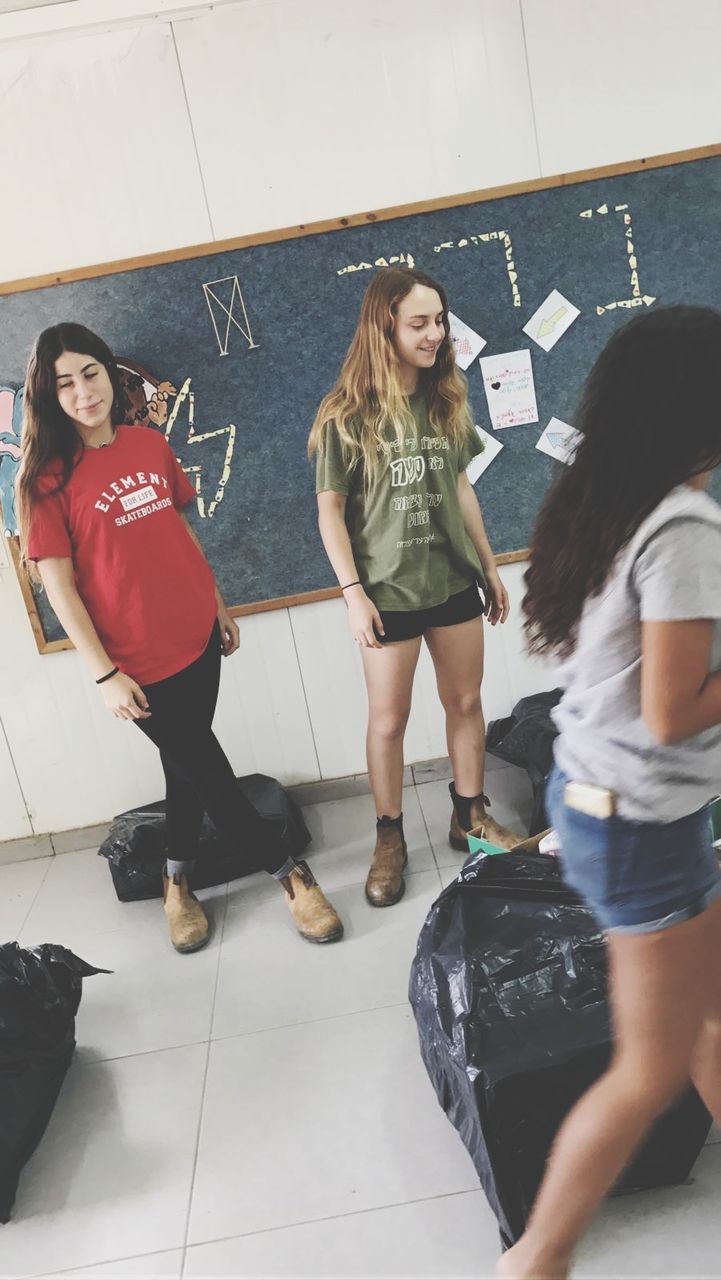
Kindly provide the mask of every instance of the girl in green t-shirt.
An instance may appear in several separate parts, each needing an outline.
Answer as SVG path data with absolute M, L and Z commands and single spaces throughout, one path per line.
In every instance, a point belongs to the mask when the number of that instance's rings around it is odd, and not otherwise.
M 478 502 L 464 470 L 482 447 L 469 415 L 466 382 L 456 366 L 444 289 L 422 272 L 385 267 L 373 278 L 364 297 L 359 322 L 334 389 L 322 400 L 310 435 L 309 454 L 316 457 L 320 535 L 347 602 L 351 631 L 361 650 L 369 702 L 366 758 L 377 811 L 376 845 L 365 892 L 372 905 L 387 906 L 399 900 L 405 889 L 403 873 L 407 858 L 402 821 L 403 739 L 411 704 L 412 684 L 423 638 L 430 651 L 446 716 L 448 748 L 453 770 L 450 842 L 454 848 L 465 851 L 470 830 L 507 849 L 522 839 L 489 817 L 484 791 L 485 729 L 480 697 L 484 648 L 482 614 L 494 625 L 507 620 L 509 605 L 486 534 Z

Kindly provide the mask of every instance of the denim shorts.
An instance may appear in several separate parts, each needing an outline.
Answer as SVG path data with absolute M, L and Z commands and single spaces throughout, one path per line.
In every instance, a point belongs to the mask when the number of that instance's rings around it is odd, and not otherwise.
M 721 893 L 721 872 L 713 842 L 709 807 L 667 824 L 636 822 L 617 816 L 602 820 L 568 807 L 563 797 L 567 778 L 556 766 L 549 780 L 546 799 L 548 815 L 560 838 L 564 880 L 590 907 L 603 929 L 633 934 L 656 932 L 700 915 Z

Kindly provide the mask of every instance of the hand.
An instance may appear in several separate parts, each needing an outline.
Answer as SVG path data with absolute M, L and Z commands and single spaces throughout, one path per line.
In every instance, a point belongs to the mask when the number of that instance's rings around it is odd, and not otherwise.
M 101 691 L 106 705 L 113 715 L 117 718 L 125 720 L 139 720 L 149 718 L 151 714 L 147 699 L 142 689 L 133 679 L 120 671 L 101 686 Z
M 223 656 L 228 657 L 239 648 L 239 627 L 225 605 L 220 605 L 217 616 L 220 629 Z
M 510 611 L 510 604 L 508 594 L 496 570 L 492 570 L 486 577 L 486 603 L 484 613 L 493 627 L 499 622 L 502 624 L 506 622 Z
M 380 614 L 361 586 L 359 585 L 351 588 L 346 599 L 349 615 L 349 624 L 354 638 L 361 647 L 367 647 L 379 649 L 384 647 L 375 634 L 374 627 L 380 635 L 384 635 L 384 630 Z
M 148 418 L 155 426 L 164 426 L 168 418 L 168 399 L 171 394 L 177 394 L 176 388 L 167 380 L 160 383 L 148 402 Z

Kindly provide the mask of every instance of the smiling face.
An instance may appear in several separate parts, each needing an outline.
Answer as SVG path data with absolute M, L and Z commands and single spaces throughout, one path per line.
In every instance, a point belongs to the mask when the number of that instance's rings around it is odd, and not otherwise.
M 85 443 L 92 443 L 94 439 L 112 432 L 111 416 L 114 396 L 113 387 L 107 370 L 104 365 L 89 355 L 67 351 L 62 353 L 55 362 L 56 384 L 58 402 L 65 413 L 72 420 Z
M 393 345 L 401 365 L 402 374 L 406 379 L 417 380 L 418 370 L 429 369 L 434 365 L 439 348 L 446 335 L 442 301 L 436 290 L 416 282 L 407 295 L 399 302 L 394 319 Z

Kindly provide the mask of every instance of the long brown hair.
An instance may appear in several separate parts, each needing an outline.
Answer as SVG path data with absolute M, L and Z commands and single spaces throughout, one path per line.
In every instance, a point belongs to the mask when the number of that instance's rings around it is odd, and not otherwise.
M 662 308 L 634 319 L 611 338 L 590 373 L 575 422 L 583 437 L 572 464 L 564 469 L 541 507 L 533 535 L 523 608 L 530 652 L 555 652 L 567 657 L 573 650 L 584 603 L 604 587 L 618 555 L 643 522 L 673 488 L 721 463 L 721 311 L 680 305 Z
M 113 420 L 117 422 L 122 398 L 120 377 L 113 355 L 103 340 L 82 325 L 65 322 L 47 328 L 40 333 L 33 346 L 26 373 L 23 407 L 23 419 L 21 439 L 22 457 L 16 480 L 16 487 L 21 557 L 27 568 L 27 545 L 33 504 L 39 499 L 38 479 L 48 468 L 57 466 L 57 485 L 53 492 L 59 492 L 65 487 L 82 452 L 82 442 L 72 421 L 60 406 L 57 394 L 55 362 L 64 351 L 87 355 L 105 367 L 113 388 Z
M 426 392 L 431 426 L 435 431 L 449 435 L 453 442 L 459 444 L 471 422 L 468 406 L 466 380 L 456 366 L 448 316 L 448 300 L 443 286 L 423 272 L 390 267 L 380 269 L 371 281 L 364 296 L 358 324 L 335 385 L 321 402 L 309 437 L 308 452 L 311 457 L 322 445 L 326 429 L 333 423 L 339 435 L 349 470 L 362 462 L 365 487 L 370 489 L 377 478 L 380 456 L 389 443 L 389 432 L 400 443 L 412 421 L 407 396 L 401 385 L 399 361 L 393 343 L 394 322 L 399 304 L 417 283 L 436 291 L 441 301 L 445 333 L 432 368 L 421 371 L 421 385 Z

